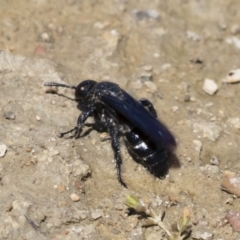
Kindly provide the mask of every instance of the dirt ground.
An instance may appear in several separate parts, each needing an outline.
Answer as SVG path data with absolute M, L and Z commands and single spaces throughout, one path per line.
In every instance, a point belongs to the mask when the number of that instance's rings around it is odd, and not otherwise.
M 239 121 L 240 84 L 222 83 L 229 71 L 240 67 L 240 1 L 236 0 L 172 0 L 168 1 L 124 0 L 82 0 L 42 0 L 14 1 L 0 0 L 0 81 L 1 85 L 0 102 L 0 148 L 3 155 L 0 160 L 0 239 L 119 239 L 144 240 L 167 239 L 167 233 L 157 226 L 143 227 L 143 220 L 136 215 L 126 215 L 125 196 L 129 194 L 139 197 L 146 205 L 150 204 L 161 217 L 162 208 L 166 207 L 166 214 L 163 222 L 172 234 L 175 230 L 171 228 L 186 211 L 190 213 L 191 234 L 188 239 L 216 239 L 220 240 L 240 239 L 240 235 L 231 224 L 226 222 L 225 217 L 230 210 L 239 211 L 240 201 L 236 194 L 230 194 L 221 190 L 221 180 L 226 170 L 238 173 L 240 168 L 239 125 L 231 124 L 233 120 Z M 182 167 L 171 168 L 168 176 L 163 180 L 157 179 L 131 159 L 122 141 L 121 147 L 123 160 L 123 177 L 129 188 L 125 190 L 117 181 L 113 152 L 109 141 L 101 142 L 100 133 L 93 131 L 81 139 L 58 138 L 57 133 L 71 129 L 75 126 L 79 112 L 75 102 L 59 95 L 46 93 L 47 88 L 43 86 L 44 82 L 51 81 L 75 85 L 85 79 L 108 80 L 117 83 L 137 99 L 145 97 L 153 102 L 159 117 L 175 135 L 178 144 L 176 155 Z M 203 83 L 206 78 L 215 80 L 219 90 L 211 96 L 203 91 Z M 72 97 L 73 91 L 68 89 L 59 89 L 59 93 Z

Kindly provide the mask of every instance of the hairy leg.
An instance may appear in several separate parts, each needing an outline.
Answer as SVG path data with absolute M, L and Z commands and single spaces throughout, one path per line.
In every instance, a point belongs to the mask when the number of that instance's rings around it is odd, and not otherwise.
M 121 171 L 122 159 L 120 151 L 119 134 L 119 130 L 117 124 L 112 118 L 108 117 L 107 117 L 106 121 L 108 132 L 111 138 L 111 142 L 115 157 L 118 180 L 123 187 L 127 188 L 127 186 L 125 182 L 123 180 L 121 175 Z
M 157 113 L 154 107 L 153 108 L 153 104 L 148 100 L 149 99 L 143 98 L 139 100 L 139 102 L 142 106 L 147 107 L 149 112 L 156 118 L 157 118 Z
M 82 127 L 84 123 L 91 114 L 94 111 L 92 110 L 88 110 L 90 111 L 83 112 L 79 115 L 78 119 L 77 124 L 74 128 L 70 130 L 59 134 L 59 137 L 63 137 L 65 135 L 75 131 L 75 132 L 72 137 L 76 137 L 75 138 L 79 137 Z

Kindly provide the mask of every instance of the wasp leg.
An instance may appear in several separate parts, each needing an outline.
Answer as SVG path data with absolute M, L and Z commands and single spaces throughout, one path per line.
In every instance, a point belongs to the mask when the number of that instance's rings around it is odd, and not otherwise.
M 112 119 L 108 119 L 107 124 L 108 131 L 111 137 L 112 148 L 113 148 L 114 153 L 116 162 L 116 166 L 117 172 L 118 180 L 123 187 L 127 188 L 127 186 L 125 182 L 123 180 L 121 174 L 121 170 L 122 160 L 120 150 L 120 146 L 118 138 L 119 132 L 119 130 L 116 124 Z
M 76 126 L 72 129 L 68 131 L 61 133 L 59 135 L 60 138 L 67 134 L 75 131 L 75 133 L 70 137 L 73 137 L 78 138 L 80 134 L 82 127 L 84 123 L 91 114 L 94 111 L 92 110 L 84 112 L 82 112 L 79 116 L 77 122 L 77 126 Z
M 139 100 L 139 102 L 142 106 L 147 107 L 149 112 L 156 118 L 157 118 L 157 113 L 154 107 L 153 108 L 153 104 L 148 100 L 149 99 L 143 98 Z

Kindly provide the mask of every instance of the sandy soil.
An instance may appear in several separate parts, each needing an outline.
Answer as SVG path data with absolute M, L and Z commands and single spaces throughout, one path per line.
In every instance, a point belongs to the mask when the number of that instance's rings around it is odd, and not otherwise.
M 0 10 L 0 81 L 1 85 L 0 104 L 0 149 L 7 147 L 7 151 L 0 159 L 0 239 L 126 239 L 143 240 L 167 239 L 167 233 L 157 226 L 144 228 L 142 219 L 135 215 L 130 216 L 126 215 L 125 194 L 137 195 L 145 204 L 150 204 L 159 215 L 163 206 L 167 206 L 166 215 L 163 222 L 173 234 L 171 227 L 182 215 L 184 209 L 190 211 L 192 231 L 189 239 L 240 239 L 240 234 L 224 219 L 229 210 L 239 211 L 240 199 L 221 190 L 221 182 L 225 169 L 236 173 L 240 170 L 239 157 L 239 125 L 230 124 L 239 117 L 240 85 L 221 83 L 228 72 L 239 67 L 240 35 L 240 1 L 207 0 L 143 1 L 105 0 L 101 1 L 93 0 L 86 1 L 66 0 L 56 1 L 50 0 L 8 1 L 2 0 Z M 117 181 L 113 153 L 109 141 L 100 141 L 100 133 L 92 130 L 89 135 L 79 139 L 58 138 L 57 133 L 71 129 L 75 125 L 79 112 L 75 102 L 55 94 L 47 94 L 43 84 L 48 81 L 63 82 L 74 85 L 86 79 L 107 80 L 117 83 L 136 98 L 146 97 L 153 102 L 159 117 L 169 127 L 176 137 L 178 144 L 176 155 L 181 163 L 181 168 L 171 168 L 169 174 L 164 180 L 156 179 L 142 167 L 137 164 L 131 159 L 122 141 L 123 177 L 128 185 L 128 189 L 124 189 Z M 205 78 L 214 79 L 218 86 L 218 91 L 213 95 L 206 94 L 202 89 Z M 70 89 L 59 89 L 59 92 L 71 97 L 73 93 Z

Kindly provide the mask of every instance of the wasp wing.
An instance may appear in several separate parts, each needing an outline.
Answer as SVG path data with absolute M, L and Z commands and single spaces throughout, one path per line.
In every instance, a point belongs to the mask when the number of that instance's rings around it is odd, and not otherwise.
M 173 136 L 167 128 L 156 118 L 131 96 L 126 92 L 122 90 L 121 93 L 122 96 L 120 98 L 115 95 L 111 95 L 111 93 L 101 96 L 101 100 L 106 104 L 122 115 L 125 118 L 135 127 L 141 131 L 147 136 L 155 143 L 161 144 L 169 150 L 173 150 L 176 146 L 176 142 Z

